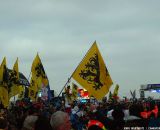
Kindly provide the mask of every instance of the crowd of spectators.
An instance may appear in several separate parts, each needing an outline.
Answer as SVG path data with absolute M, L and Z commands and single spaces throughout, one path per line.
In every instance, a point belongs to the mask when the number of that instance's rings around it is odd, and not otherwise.
M 153 100 L 147 101 L 142 100 L 124 101 L 110 100 L 104 99 L 106 100 L 92 102 L 88 101 L 84 103 L 75 101 L 72 103 L 66 106 L 64 100 L 61 100 L 60 106 L 57 106 L 51 102 L 45 102 L 39 99 L 37 102 L 32 102 L 28 99 L 24 99 L 10 104 L 9 108 L 4 108 L 1 104 L 0 115 L 0 130 L 121 130 L 140 129 L 144 130 L 149 128 L 160 129 L 159 103 Z

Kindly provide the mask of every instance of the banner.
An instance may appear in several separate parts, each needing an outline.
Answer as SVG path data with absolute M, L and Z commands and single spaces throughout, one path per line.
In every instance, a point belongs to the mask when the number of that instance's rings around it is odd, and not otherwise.
M 1 64 L 0 69 L 0 82 L 1 80 L 0 85 L 0 99 L 5 108 L 7 108 L 9 103 L 8 94 L 8 86 L 9 74 L 7 69 L 6 60 L 6 59 L 5 56 Z
M 49 100 L 50 98 L 51 93 L 50 95 L 50 93 L 49 82 L 43 66 L 40 58 L 38 54 L 37 55 L 34 60 L 32 64 L 31 73 L 32 71 L 32 77 L 35 81 L 38 86 L 38 90 L 41 90 L 41 93 L 42 97 L 40 97 L 44 100 Z
M 94 42 L 94 43 L 84 58 L 78 66 L 74 73 L 73 73 L 72 77 L 82 86 L 89 92 L 90 96 L 93 96 L 98 99 L 101 99 L 108 93 L 109 89 L 113 83 L 108 71 L 106 67 L 103 59 L 101 55 L 97 46 L 96 42 Z
M 18 57 L 13 67 L 13 70 L 11 71 L 9 71 L 9 86 L 8 87 L 9 99 L 13 96 L 17 95 L 19 92 L 19 74 L 18 61 Z

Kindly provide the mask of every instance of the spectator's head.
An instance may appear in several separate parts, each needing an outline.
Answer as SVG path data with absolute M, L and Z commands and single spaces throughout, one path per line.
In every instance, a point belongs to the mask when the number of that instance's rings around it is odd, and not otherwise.
M 34 130 L 52 130 L 52 128 L 49 121 L 46 117 L 42 116 L 39 116 L 36 122 L 35 121 L 35 125 Z
M 123 120 L 124 116 L 124 114 L 123 110 L 119 107 L 118 107 L 114 109 L 112 113 L 112 115 L 115 121 L 116 120 Z
M 37 122 L 38 116 L 29 115 L 31 116 L 27 116 L 24 121 L 23 125 L 23 129 L 28 130 L 32 130 L 34 128 L 35 124 L 36 120 Z
M 51 125 L 53 130 L 70 130 L 71 129 L 71 125 L 68 114 L 64 112 L 60 111 L 56 111 L 58 112 L 53 113 L 51 117 L 50 122 Z
M 97 110 L 97 109 L 96 105 L 92 104 L 91 103 L 90 110 L 92 112 L 96 112 Z

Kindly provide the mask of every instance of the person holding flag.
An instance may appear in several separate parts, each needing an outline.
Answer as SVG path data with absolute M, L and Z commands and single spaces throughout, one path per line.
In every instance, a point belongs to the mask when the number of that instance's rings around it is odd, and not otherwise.
M 78 86 L 76 84 L 72 83 L 72 101 L 75 101 L 77 99 L 78 95 Z

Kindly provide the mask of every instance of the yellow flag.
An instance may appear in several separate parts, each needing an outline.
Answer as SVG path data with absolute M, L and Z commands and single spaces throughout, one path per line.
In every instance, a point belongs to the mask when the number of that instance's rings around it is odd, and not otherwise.
M 78 96 L 78 86 L 76 84 L 72 83 L 72 100 L 76 100 Z
M 8 91 L 9 91 L 9 98 L 11 98 L 11 97 L 16 95 L 19 94 L 19 74 L 18 61 L 18 57 L 13 67 L 13 69 L 10 73 L 9 77 L 9 81 L 10 83 Z
M 44 100 L 50 100 L 50 91 L 49 82 L 43 66 L 39 56 L 38 53 L 34 60 L 32 64 L 32 69 L 31 67 L 32 74 L 32 78 L 33 78 L 35 82 L 38 87 L 38 90 L 42 89 L 41 90 L 41 99 Z
M 114 96 L 118 96 L 119 86 L 118 84 L 117 84 L 114 90 L 113 95 Z
M 39 87 L 40 90 L 41 88 L 41 87 L 49 85 L 48 84 L 48 79 L 44 70 L 42 63 L 38 54 L 37 55 L 34 60 L 32 64 L 32 69 L 31 67 L 32 75 L 32 76 L 36 81 Z
M 5 56 L 1 64 L 0 69 L 0 80 L 2 84 L 4 74 L 4 70 L 6 67 L 6 58 Z
M 20 101 L 23 97 L 24 99 L 25 87 L 22 85 L 18 86 L 19 88 L 18 99 L 20 99 Z
M 1 80 L 0 87 L 0 99 L 5 108 L 8 107 L 9 102 L 8 97 L 8 79 L 9 75 L 8 77 L 8 72 L 6 64 L 6 59 L 5 56 L 0 67 L 0 82 Z
M 87 90 L 88 90 L 89 94 L 93 96 L 98 99 L 102 99 L 108 92 L 110 87 L 113 83 L 108 71 L 106 67 L 102 57 L 100 53 L 96 44 L 96 42 L 94 42 L 94 43 L 84 58 L 79 65 L 75 71 L 72 76 L 77 82 Z
M 34 78 L 32 77 L 30 82 L 30 86 L 28 87 L 29 91 L 28 96 L 32 101 L 36 101 L 37 97 L 38 89 L 38 87 L 36 83 Z

